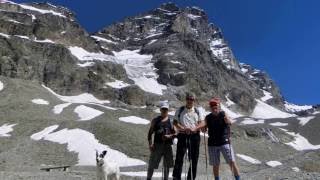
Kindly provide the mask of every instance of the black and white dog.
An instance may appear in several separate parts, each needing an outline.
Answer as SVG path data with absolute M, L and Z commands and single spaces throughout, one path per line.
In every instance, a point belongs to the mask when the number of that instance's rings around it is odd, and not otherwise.
M 120 169 L 118 165 L 116 163 L 112 162 L 107 162 L 106 156 L 107 152 L 106 150 L 102 151 L 101 155 L 96 149 L 96 156 L 97 174 L 97 180 L 107 180 L 109 175 L 113 179 L 120 180 Z

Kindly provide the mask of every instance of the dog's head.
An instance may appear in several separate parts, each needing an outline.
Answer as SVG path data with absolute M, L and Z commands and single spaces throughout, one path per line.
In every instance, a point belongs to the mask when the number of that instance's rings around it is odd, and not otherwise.
M 107 152 L 107 150 L 102 151 L 102 153 L 99 153 L 96 149 L 96 160 L 97 166 L 102 166 L 104 163 L 104 157 L 106 156 Z

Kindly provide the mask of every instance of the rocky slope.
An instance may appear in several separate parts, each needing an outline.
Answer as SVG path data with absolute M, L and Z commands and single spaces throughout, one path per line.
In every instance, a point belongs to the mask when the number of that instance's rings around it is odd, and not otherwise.
M 194 91 L 198 97 L 198 104 L 206 108 L 207 100 L 213 96 L 219 96 L 223 101 L 223 109 L 235 120 L 232 137 L 237 154 L 253 157 L 260 162 L 256 164 L 237 156 L 244 179 L 259 179 L 260 177 L 274 179 L 319 179 L 319 148 L 318 129 L 320 117 L 316 106 L 298 106 L 287 103 L 283 98 L 277 85 L 268 77 L 267 73 L 243 63 L 238 62 L 219 28 L 208 21 L 208 17 L 204 11 L 196 7 L 179 8 L 174 3 L 166 3 L 153 10 L 130 17 L 106 27 L 96 33 L 90 34 L 79 25 L 72 11 L 65 8 L 46 3 L 17 4 L 8 1 L 0 3 L 0 164 L 0 178 L 13 179 L 95 179 L 94 157 L 94 149 L 107 149 L 112 152 L 111 157 L 122 165 L 121 172 L 145 171 L 149 153 L 146 141 L 149 120 L 158 114 L 156 106 L 160 100 L 170 100 L 171 113 L 184 102 L 184 92 Z M 39 170 L 41 167 L 63 165 L 72 165 L 71 171 L 46 173 Z M 199 179 L 205 179 L 205 160 L 204 149 L 202 144 L 199 167 Z M 227 179 L 231 176 L 227 166 L 222 164 L 222 176 Z M 271 167 L 266 163 L 275 160 L 281 162 L 281 166 Z M 142 178 L 122 175 L 128 179 L 144 179 Z

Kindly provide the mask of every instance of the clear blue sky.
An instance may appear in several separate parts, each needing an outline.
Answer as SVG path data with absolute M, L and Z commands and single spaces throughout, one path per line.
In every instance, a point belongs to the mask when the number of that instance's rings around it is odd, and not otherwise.
M 285 98 L 290 102 L 298 104 L 320 104 L 320 32 L 320 0 L 171 0 L 181 7 L 190 6 L 199 6 L 207 12 L 210 20 L 221 28 L 235 55 L 239 61 L 250 64 L 262 70 L 266 71 L 279 86 Z M 158 7 L 161 3 L 168 2 L 163 0 L 92 0 L 88 1 L 82 0 L 46 0 L 51 3 L 66 6 L 77 14 L 77 17 L 83 27 L 84 27 L 90 32 L 94 32 L 111 23 L 121 20 L 125 17 L 134 15 Z M 32 2 L 29 0 L 13 0 L 16 2 Z M 32 1 L 41 2 L 39 0 Z

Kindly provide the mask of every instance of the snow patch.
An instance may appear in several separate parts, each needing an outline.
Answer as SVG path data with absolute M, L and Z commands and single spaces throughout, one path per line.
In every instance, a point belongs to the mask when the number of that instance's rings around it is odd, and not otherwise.
M 41 85 L 51 93 L 61 100 L 65 102 L 71 103 L 84 104 L 101 104 L 110 103 L 110 101 L 106 100 L 100 100 L 96 98 L 91 94 L 87 93 L 85 93 L 75 96 L 63 96 L 56 93 L 54 91 L 47 87 L 43 85 Z
M 187 14 L 187 17 L 193 20 L 198 20 L 196 19 L 201 18 L 201 16 L 191 14 Z
M 31 100 L 33 102 L 31 103 L 42 105 L 49 105 L 49 102 L 45 100 L 41 99 L 35 99 Z
M 99 143 L 99 142 L 92 133 L 81 129 L 63 129 L 59 131 L 51 133 L 55 126 L 50 129 L 45 129 L 41 131 L 42 135 L 38 133 L 33 134 L 31 137 L 36 138 L 37 141 L 41 139 L 62 144 L 67 144 L 68 150 L 72 152 L 77 152 L 79 161 L 77 165 L 95 166 L 96 162 L 94 157 L 95 155 L 95 150 L 101 151 L 106 150 L 108 151 L 106 157 L 109 162 L 117 163 L 119 166 L 123 167 L 132 166 L 145 165 L 146 163 L 141 160 L 131 158 L 119 151 L 111 149 L 109 146 Z
M 145 125 L 150 123 L 150 121 L 139 117 L 133 116 L 129 116 L 127 117 L 120 117 L 119 120 L 127 123 L 137 124 L 141 124 Z
M 105 84 L 113 88 L 118 89 L 119 89 L 130 86 L 131 85 L 119 80 L 115 80 L 114 82 L 109 82 Z
M 157 41 L 157 39 L 154 39 L 152 40 L 147 44 L 150 45 Z
M 232 119 L 238 118 L 244 116 L 242 114 L 235 112 L 226 107 L 225 105 L 221 104 L 221 108 L 224 112 L 225 110 L 226 115 Z
M 196 6 L 192 6 L 192 8 L 202 12 L 204 12 L 204 10 Z
M 37 133 L 33 133 L 35 134 L 31 135 L 31 139 L 36 140 L 36 141 L 41 140 L 41 139 L 55 130 L 60 126 L 58 125 L 54 125 L 50 126 Z
M 119 52 L 113 52 L 117 59 L 117 63 L 124 65 L 124 67 L 129 78 L 135 82 L 135 84 L 139 86 L 144 91 L 160 95 L 162 95 L 164 90 L 168 88 L 164 85 L 159 84 L 157 81 L 158 76 L 155 71 L 154 65 L 155 64 L 151 63 L 152 55 L 144 55 L 138 54 L 139 50 L 129 51 L 131 50 L 123 50 Z
M 55 44 L 55 42 L 49 39 L 44 39 L 46 40 L 34 40 L 35 42 L 44 43 L 48 43 Z
M 298 123 L 302 126 L 306 125 L 309 121 L 315 118 L 315 116 L 311 116 L 307 117 L 299 117 L 297 118 L 300 122 Z
M 285 118 L 294 117 L 295 115 L 284 112 L 277 109 L 261 101 L 256 99 L 257 103 L 257 104 L 252 114 L 251 113 L 251 117 L 255 118 L 264 119 L 281 118 Z
M 310 150 L 315 150 L 320 149 L 320 145 L 314 145 L 310 143 L 307 139 L 299 134 L 297 134 L 293 132 L 291 132 L 284 130 L 286 133 L 294 137 L 295 138 L 294 141 L 288 143 L 284 143 L 290 146 L 299 151 Z
M 316 111 L 311 114 L 315 115 L 320 114 L 320 111 Z
M 4 85 L 0 80 L 0 90 L 1 92 L 4 88 Z
M 147 15 L 143 17 L 134 18 L 137 19 L 159 19 L 161 18 L 157 17 L 151 15 Z
M 226 102 L 227 107 L 228 107 L 235 104 L 233 101 L 228 98 L 228 94 L 227 96 L 225 96 L 227 101 Z
M 218 46 L 223 44 L 223 43 L 222 39 L 214 39 L 216 40 L 212 40 L 210 43 L 210 46 Z
M 109 55 L 103 54 L 102 52 L 96 53 L 89 52 L 84 49 L 80 47 L 75 46 L 71 46 L 68 48 L 72 55 L 76 56 L 75 57 L 81 61 L 91 61 L 95 60 L 104 61 L 115 61 L 114 57 Z
M 241 68 L 241 70 L 244 74 L 248 72 L 249 70 L 245 68 Z
M 175 54 L 172 52 L 168 52 L 170 53 L 166 53 L 163 55 L 168 56 L 173 56 Z M 178 62 L 177 60 L 176 62 Z M 180 62 L 179 61 L 179 63 L 180 63 Z
M 31 15 L 32 21 L 33 23 L 35 19 L 36 21 L 36 16 L 32 14 L 28 14 Z
M 176 64 L 183 64 L 181 62 L 177 61 L 170 61 L 171 63 Z
M 16 37 L 18 37 L 24 39 L 30 40 L 31 39 L 27 36 L 17 35 L 13 35 Z
M 145 39 L 147 39 L 153 37 L 162 35 L 164 33 L 154 33 L 156 34 L 151 34 L 145 37 Z
M 54 107 L 53 112 L 56 114 L 60 114 L 63 110 L 65 108 L 72 104 L 73 103 L 62 103 L 64 104 L 59 104 L 55 106 Z
M 270 123 L 270 125 L 279 127 L 288 126 L 288 123 L 276 122 L 274 123 Z
M 147 177 L 147 171 L 139 171 L 137 172 L 121 172 L 119 173 L 126 176 L 135 177 Z M 154 172 L 153 177 L 156 178 L 162 178 L 163 176 L 161 172 Z M 185 173 L 183 173 L 182 172 L 181 177 L 185 177 Z M 170 172 L 169 177 L 172 178 L 172 173 L 171 174 Z
M 122 175 L 134 177 L 146 177 L 147 175 L 147 171 L 140 171 L 138 172 L 121 172 Z M 160 172 L 154 172 L 153 177 L 155 178 L 159 178 L 163 177 L 162 173 Z M 185 173 L 183 173 L 182 172 L 181 177 L 185 177 Z M 172 173 L 170 173 L 169 177 L 172 178 Z
M 11 135 L 7 133 L 9 133 L 13 131 L 13 127 L 18 124 L 9 124 L 7 123 L 3 125 L 0 127 L 0 137 L 10 137 Z
M 273 98 L 272 94 L 271 93 L 264 90 L 262 90 L 264 94 L 263 98 L 262 96 L 261 99 L 261 100 L 265 102 L 266 101 Z
M 261 164 L 261 161 L 258 160 L 246 155 L 240 154 L 236 154 L 238 157 L 244 160 L 253 164 Z
M 0 33 L 0 36 L 7 38 L 10 38 L 10 35 L 2 33 Z
M 96 117 L 97 117 L 104 113 L 104 112 L 88 107 L 84 105 L 79 105 L 81 106 L 77 106 L 74 110 L 74 112 L 78 114 L 79 118 L 80 118 L 79 121 L 87 121 L 95 118 Z
M 292 167 L 292 170 L 296 172 L 300 172 L 300 169 L 297 167 Z
M 260 124 L 264 124 L 265 120 L 255 120 L 250 118 L 246 118 L 240 123 L 246 125 Z
M 44 88 L 57 97 L 57 98 L 66 103 L 70 103 L 69 105 L 65 105 L 55 106 L 53 110 L 55 112 L 53 113 L 59 114 L 61 113 L 64 107 L 64 106 L 68 106 L 73 103 L 78 104 L 88 104 L 98 106 L 111 110 L 116 110 L 118 109 L 114 108 L 107 106 L 106 106 L 102 104 L 109 103 L 111 102 L 107 100 L 100 100 L 96 98 L 91 94 L 87 93 L 85 93 L 75 96 L 63 96 L 56 93 L 54 91 L 47 87 L 43 85 L 42 85 Z
M 20 22 L 15 20 L 10 19 L 10 20 L 7 21 L 12 22 L 16 24 L 24 24 Z
M 92 35 L 91 37 L 95 39 L 97 41 L 101 41 L 113 44 L 119 44 L 116 42 L 112 41 L 108 39 L 97 36 Z
M 270 161 L 266 162 L 267 165 L 271 167 L 274 167 L 282 165 L 282 163 L 278 161 Z
M 94 65 L 96 63 L 92 62 L 87 62 L 83 63 L 78 63 L 77 65 L 81 67 L 90 67 Z
M 24 9 L 37 12 L 43 14 L 51 14 L 65 18 L 67 17 L 65 16 L 61 13 L 51 10 L 47 10 L 34 7 L 29 5 L 19 4 L 9 1 L 5 1 L 11 4 L 14 4 L 19 6 Z
M 311 105 L 301 105 L 303 106 L 294 104 L 286 102 L 285 103 L 285 109 L 290 112 L 296 112 L 308 110 L 313 108 L 312 107 Z

